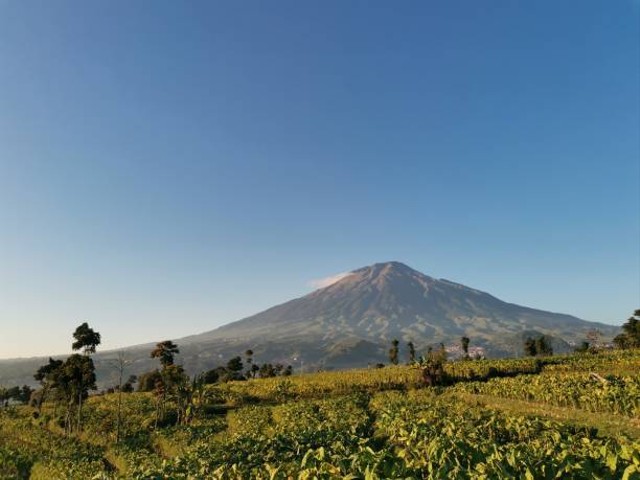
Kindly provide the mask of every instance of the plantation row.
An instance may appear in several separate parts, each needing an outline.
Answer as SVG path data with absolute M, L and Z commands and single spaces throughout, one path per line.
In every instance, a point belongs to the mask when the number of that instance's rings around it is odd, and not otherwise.
M 305 478 L 475 478 L 607 478 L 640 479 L 640 443 L 620 438 L 598 438 L 594 429 L 570 427 L 556 422 L 511 415 L 461 402 L 424 389 L 407 392 L 382 392 L 373 396 L 363 393 L 318 400 L 305 400 L 270 406 L 249 406 L 232 411 L 226 416 L 214 416 L 195 425 L 166 428 L 156 432 L 140 429 L 137 440 L 118 446 L 92 446 L 78 439 L 62 437 L 34 425 L 28 418 L 5 412 L 0 422 L 3 441 L 0 451 L 3 478 L 26 478 L 22 473 L 31 471 L 32 478 L 74 478 L 191 479 L 202 478 L 225 479 L 260 478 L 268 479 Z M 87 405 L 93 421 L 97 405 Z
M 640 418 L 640 350 L 586 352 L 578 355 L 499 360 L 466 360 L 448 363 L 442 352 L 434 352 L 412 365 L 232 381 L 207 385 L 200 382 L 171 382 L 175 372 L 181 380 L 185 374 L 172 361 L 170 348 L 157 349 L 163 364 L 162 376 L 153 391 L 134 393 L 123 389 L 111 394 L 88 396 L 82 388 L 67 396 L 56 378 L 44 372 L 44 387 L 49 389 L 33 407 L 15 405 L 0 409 L 0 478 L 69 479 L 133 479 L 350 478 L 617 478 L 640 479 L 640 443 L 621 437 L 602 437 L 590 425 L 583 428 L 512 413 L 499 402 L 491 409 L 479 405 L 474 395 L 482 395 L 546 404 L 631 419 Z M 637 439 L 634 428 L 624 430 Z M 51 361 L 43 370 L 58 363 Z
M 68 438 L 55 432 L 49 431 L 33 423 L 27 415 L 22 414 L 11 408 L 0 410 L 0 478 L 6 479 L 27 478 L 46 480 L 69 478 L 91 478 L 106 472 L 102 449 L 74 438 Z
M 240 405 L 261 402 L 276 403 L 291 399 L 312 398 L 322 398 L 332 395 L 340 395 L 356 392 L 375 392 L 391 390 L 402 390 L 420 388 L 424 386 L 423 371 L 425 364 L 403 366 L 390 366 L 379 369 L 374 369 L 326 372 L 292 376 L 285 379 L 277 378 L 262 379 L 258 382 L 233 382 L 206 387 L 208 394 L 219 402 Z M 604 374 L 620 372 L 640 372 L 640 355 L 637 350 L 625 351 L 616 350 L 607 352 L 603 351 L 596 355 L 590 354 L 533 358 L 443 362 L 444 384 L 451 384 L 471 382 L 482 382 L 494 379 L 524 375 L 520 382 L 527 382 L 528 375 L 544 372 L 585 372 L 596 371 Z M 635 395 L 635 391 L 630 391 L 629 396 Z M 500 384 L 500 380 L 493 380 L 496 384 Z M 629 388 L 633 388 L 633 381 Z
M 544 369 L 547 372 L 560 372 L 564 371 L 573 372 L 596 372 L 603 375 L 625 375 L 630 376 L 640 372 L 640 356 L 637 350 L 612 350 L 610 351 L 601 351 L 595 354 L 572 355 L 559 357 L 559 361 L 555 361 L 551 364 L 546 365 Z
M 174 478 L 257 479 L 316 478 L 475 478 L 638 478 L 640 474 L 640 444 L 623 439 L 601 439 L 590 429 L 581 429 L 543 420 L 514 416 L 441 398 L 427 390 L 407 392 L 388 392 L 375 395 L 358 394 L 322 400 L 291 402 L 275 406 L 245 407 L 230 414 L 226 425 L 222 423 L 168 429 L 154 441 L 168 449 L 173 449 L 175 456 L 165 459 L 158 448 L 122 447 L 109 452 L 110 459 L 123 471 L 112 471 L 100 459 L 98 448 L 75 450 L 77 443 L 57 439 L 45 445 L 29 443 L 28 449 L 55 452 L 54 456 L 41 462 L 34 472 L 42 478 L 112 478 L 119 476 L 136 479 Z M 25 427 L 23 420 L 15 419 L 17 429 Z
M 384 368 L 328 372 L 290 376 L 285 379 L 276 378 L 262 379 L 257 382 L 233 382 L 207 387 L 211 395 L 218 396 L 220 400 L 235 405 L 259 402 L 281 402 L 289 399 L 312 398 L 320 398 L 331 395 L 341 395 L 356 392 L 374 392 L 392 390 L 402 390 L 420 388 L 424 386 L 422 371 L 423 365 L 419 364 L 413 366 L 389 366 Z M 448 382 L 481 380 L 496 377 L 538 373 L 550 359 L 541 359 L 528 358 L 522 359 L 466 361 L 443 363 L 443 369 Z
M 503 379 L 493 379 L 486 382 L 461 383 L 453 387 L 453 391 L 475 394 L 490 395 L 513 399 L 546 403 L 562 407 L 576 408 L 593 412 L 604 412 L 625 415 L 633 417 L 640 417 L 640 374 L 633 377 L 618 377 L 610 376 L 602 381 L 585 373 L 568 373 L 554 374 L 544 373 L 537 376 L 509 378 Z

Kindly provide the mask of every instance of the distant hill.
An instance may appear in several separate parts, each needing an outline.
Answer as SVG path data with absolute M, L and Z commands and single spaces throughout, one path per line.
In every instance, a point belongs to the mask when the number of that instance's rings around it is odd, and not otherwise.
M 507 303 L 489 294 L 448 280 L 432 278 L 398 262 L 388 262 L 357 269 L 331 285 L 257 314 L 204 333 L 175 340 L 180 346 L 181 354 L 179 359 L 191 373 L 202 371 L 223 363 L 232 356 L 240 355 L 248 348 L 253 349 L 256 362 L 279 362 L 293 365 L 296 371 L 303 369 L 361 367 L 385 361 L 390 341 L 395 338 L 401 341 L 401 357 L 405 358 L 406 342 L 413 341 L 419 352 L 431 344 L 459 342 L 461 336 L 469 336 L 472 345 L 484 347 L 490 356 L 511 356 L 521 354 L 523 338 L 530 334 L 553 336 L 555 351 L 566 351 L 569 347 L 568 342 L 581 342 L 589 330 L 596 327 L 608 340 L 619 332 L 619 327 L 582 320 L 570 315 L 549 312 Z M 44 359 L 0 360 L 0 384 L 33 383 L 31 375 Z M 157 362 L 147 357 L 154 343 L 124 349 L 132 362 L 131 373 L 139 373 L 155 367 Z M 103 352 L 95 356 L 100 383 L 105 386 L 115 379 L 115 352 Z

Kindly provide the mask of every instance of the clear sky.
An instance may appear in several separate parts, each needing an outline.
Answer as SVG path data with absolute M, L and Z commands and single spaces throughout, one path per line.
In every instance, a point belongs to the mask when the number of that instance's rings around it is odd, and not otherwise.
M 311 291 L 313 280 L 381 261 L 399 260 L 431 276 L 453 280 L 489 292 L 506 301 L 615 324 L 623 323 L 640 303 L 640 2 L 636 0 L 350 1 L 64 1 L 0 0 L 0 358 L 68 352 L 74 327 L 85 320 L 103 335 L 105 349 L 206 331 Z

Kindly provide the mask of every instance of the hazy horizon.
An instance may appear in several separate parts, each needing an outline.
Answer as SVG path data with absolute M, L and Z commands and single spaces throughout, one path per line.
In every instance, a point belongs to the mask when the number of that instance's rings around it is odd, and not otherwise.
M 0 2 L 0 359 L 68 353 L 74 328 L 85 321 L 102 334 L 104 350 L 201 333 L 308 293 L 329 278 L 379 261 L 398 260 L 423 273 L 483 290 L 507 302 L 620 326 L 640 304 L 640 5 L 636 1 L 480 2 L 301 2 L 109 2 L 67 1 Z

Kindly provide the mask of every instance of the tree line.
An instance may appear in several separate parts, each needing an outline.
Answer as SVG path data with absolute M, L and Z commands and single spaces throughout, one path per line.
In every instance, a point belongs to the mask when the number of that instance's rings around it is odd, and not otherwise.
M 400 343 L 398 339 L 393 339 L 391 342 L 391 347 L 388 352 L 389 362 L 393 365 L 398 365 L 400 361 L 400 351 L 399 347 Z M 411 340 L 407 344 L 407 364 L 410 365 L 420 361 L 417 355 L 415 345 Z M 462 359 L 466 360 L 470 360 L 471 358 L 469 354 L 470 339 L 464 335 L 460 340 L 460 346 L 463 353 Z M 444 344 L 440 342 L 440 350 L 446 354 Z M 427 354 L 428 355 L 432 352 L 433 347 L 429 347 Z M 378 367 L 385 366 L 382 364 L 378 364 Z M 478 360 L 480 357 L 476 357 Z
M 95 366 L 91 357 L 101 342 L 101 335 L 90 328 L 86 322 L 76 328 L 73 334 L 72 350 L 83 352 L 70 355 L 65 361 L 49 358 L 48 363 L 40 367 L 33 377 L 40 383 L 41 387 L 32 400 L 36 409 L 34 416 L 38 417 L 41 413 L 42 405 L 51 395 L 56 402 L 56 409 L 60 403 L 63 408 L 63 418 L 62 425 L 66 434 L 82 431 L 82 406 L 90 390 L 96 390 L 96 383 Z
M 118 357 L 118 384 L 107 389 L 106 393 L 118 393 L 117 412 L 117 440 L 120 433 L 122 394 L 135 391 L 134 384 L 138 384 L 138 391 L 154 393 L 156 407 L 154 427 L 166 424 L 188 424 L 203 404 L 204 386 L 215 383 L 292 375 L 293 369 L 291 365 L 265 363 L 261 365 L 254 362 L 252 349 L 245 352 L 245 362 L 239 355 L 231 359 L 226 364 L 191 377 L 186 373 L 182 365 L 176 364 L 175 360 L 180 348 L 170 339 L 158 343 L 150 353 L 151 358 L 158 359 L 161 367 L 138 376 L 129 375 L 125 382 L 124 373 L 128 363 L 121 352 Z M 84 322 L 73 333 L 72 351 L 76 352 L 63 361 L 50 358 L 46 364 L 39 367 L 34 376 L 41 386 L 37 391 L 27 386 L 0 389 L 0 406 L 7 405 L 11 401 L 30 403 L 34 408 L 34 418 L 42 416 L 42 407 L 47 400 L 53 403 L 53 415 L 67 435 L 82 432 L 82 410 L 84 401 L 88 398 L 89 392 L 97 390 L 95 365 L 91 357 L 101 343 L 101 335 Z

